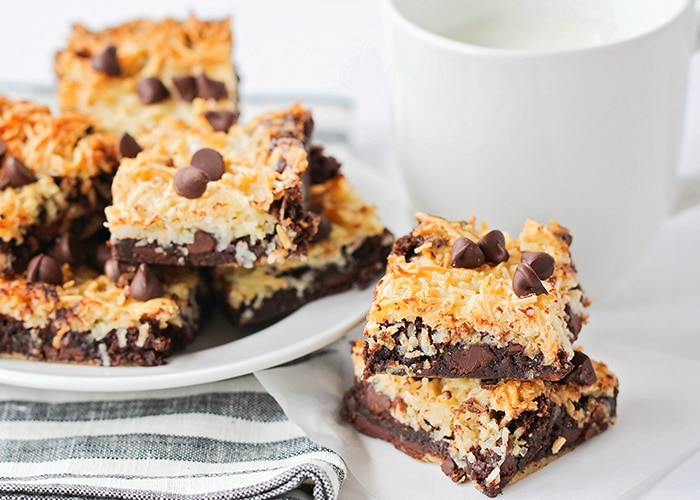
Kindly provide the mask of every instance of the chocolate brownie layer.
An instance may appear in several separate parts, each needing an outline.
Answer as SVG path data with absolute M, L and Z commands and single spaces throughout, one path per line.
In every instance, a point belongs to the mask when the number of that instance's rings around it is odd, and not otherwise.
M 417 459 L 441 464 L 443 472 L 457 482 L 471 480 L 478 490 L 491 497 L 496 496 L 510 483 L 528 474 L 608 428 L 616 419 L 617 380 L 604 364 L 589 360 L 583 353 L 577 353 L 573 377 L 562 382 L 524 381 L 496 381 L 486 384 L 474 379 L 423 379 L 379 374 L 362 380 L 363 367 L 357 346 L 354 353 L 356 382 L 345 395 L 341 412 L 344 419 L 365 434 L 391 442 L 397 448 Z
M 242 325 L 263 323 L 283 316 L 316 299 L 353 288 L 365 288 L 374 282 L 385 266 L 385 260 L 393 242 L 393 236 L 382 224 L 372 206 L 366 204 L 343 175 L 338 172 L 338 164 L 328 157 L 322 162 L 315 147 L 313 155 L 309 204 L 321 219 L 318 232 L 309 246 L 308 255 L 290 259 L 275 265 L 258 265 L 250 269 L 222 266 L 213 271 L 216 287 L 234 323 Z
M 167 263 L 179 265 L 213 266 L 227 263 L 248 268 L 261 262 L 276 263 L 292 256 L 306 253 L 308 243 L 316 232 L 318 218 L 304 206 L 308 163 L 307 147 L 313 128 L 312 115 L 298 105 L 280 111 L 264 113 L 244 125 L 232 127 L 228 132 L 213 132 L 172 121 L 149 133 L 134 138 L 141 149 L 133 158 L 123 158 L 112 185 L 113 202 L 105 211 L 115 255 L 129 262 Z
M 434 216 L 417 214 L 418 224 L 410 234 L 398 238 L 388 258 L 386 274 L 377 285 L 373 302 L 367 317 L 365 355 L 367 374 L 383 372 L 421 377 L 498 378 L 559 380 L 572 369 L 573 345 L 586 318 L 585 307 L 588 302 L 581 290 L 569 249 L 571 238 L 568 231 L 554 222 L 546 226 L 527 220 L 518 239 L 471 221 L 450 221 Z

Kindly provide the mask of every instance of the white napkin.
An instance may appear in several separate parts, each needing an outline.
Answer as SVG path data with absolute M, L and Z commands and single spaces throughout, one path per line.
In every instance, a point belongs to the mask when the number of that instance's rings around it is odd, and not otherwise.
M 335 452 L 312 441 L 301 429 L 288 419 L 276 401 L 250 375 L 226 381 L 172 390 L 125 393 L 84 393 L 37 390 L 0 385 L 0 498 L 21 498 L 206 499 L 314 498 L 318 500 L 335 499 L 346 474 L 345 464 Z
M 700 324 L 696 317 L 700 304 L 700 210 L 696 209 L 672 218 L 658 236 L 652 250 L 642 256 L 634 270 L 620 283 L 615 292 L 592 307 L 590 323 L 583 328 L 578 342 L 591 357 L 605 362 L 620 378 L 617 425 L 528 477 L 506 488 L 505 493 L 509 498 L 560 499 L 632 498 L 645 493 L 682 462 L 700 451 L 700 434 L 697 429 L 700 406 Z M 361 334 L 359 326 L 343 340 L 320 352 L 304 363 L 270 369 L 256 373 L 257 378 L 282 406 L 289 417 L 316 441 L 338 452 L 351 469 L 347 484 L 356 484 L 355 491 L 364 489 L 366 497 L 381 499 L 405 498 L 478 499 L 486 498 L 469 484 L 453 484 L 436 465 L 420 463 L 381 441 L 361 435 L 339 417 L 342 394 L 353 383 L 348 342 Z M 690 498 L 693 492 L 675 491 L 675 498 Z M 670 492 L 656 489 L 655 493 L 665 497 Z

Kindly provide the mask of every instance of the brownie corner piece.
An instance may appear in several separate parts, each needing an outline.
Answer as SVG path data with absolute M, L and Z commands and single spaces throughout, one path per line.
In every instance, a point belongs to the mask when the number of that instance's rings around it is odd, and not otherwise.
M 67 252 L 68 245 L 60 240 L 49 252 L 39 254 L 30 261 L 26 272 L 12 277 L 0 276 L 0 356 L 32 360 L 109 366 L 126 365 L 151 366 L 164 364 L 171 355 L 183 349 L 192 341 L 199 329 L 203 289 L 198 270 L 184 267 L 164 268 L 144 265 L 133 266 L 113 260 L 97 263 L 97 258 L 78 257 L 78 252 Z
M 210 130 L 226 130 L 238 120 L 238 77 L 233 60 L 233 40 L 230 19 L 201 19 L 191 14 L 183 19 L 166 18 L 160 19 L 141 18 L 94 30 L 80 24 L 75 24 L 54 60 L 54 71 L 57 77 L 57 99 L 60 109 L 66 112 L 76 111 L 93 117 L 99 128 L 118 134 L 126 132 L 134 136 L 160 125 L 163 120 L 174 116 L 189 124 L 204 122 Z
M 572 369 L 573 345 L 587 316 L 585 308 L 589 304 L 580 286 L 570 252 L 571 237 L 567 230 L 555 222 L 545 225 L 527 220 L 518 238 L 471 221 L 450 221 L 433 215 L 417 214 L 417 224 L 411 233 L 398 238 L 388 258 L 386 272 L 377 285 L 364 332 L 367 339 L 365 350 L 366 369 L 368 374 L 385 372 L 412 376 L 496 379 L 534 379 L 559 380 Z
M 309 204 L 320 217 L 319 230 L 309 245 L 307 256 L 291 258 L 277 264 L 260 264 L 249 269 L 233 266 L 220 266 L 213 270 L 215 288 L 232 322 L 239 326 L 261 324 L 278 319 L 319 298 L 349 290 L 367 288 L 375 282 L 384 269 L 385 261 L 393 242 L 393 235 L 381 222 L 374 206 L 368 205 L 350 184 L 345 176 L 336 171 L 330 176 L 310 186 Z
M 211 266 L 227 264 L 250 267 L 263 261 L 275 263 L 292 256 L 304 254 L 317 229 L 318 219 L 305 205 L 305 182 L 308 159 L 307 147 L 312 129 L 311 113 L 298 105 L 278 111 L 263 113 L 246 124 L 233 126 L 228 132 L 213 132 L 183 124 L 171 123 L 137 138 L 142 149 L 132 158 L 123 159 L 112 186 L 113 203 L 105 210 L 113 248 L 117 257 L 125 261 L 178 265 Z
M 517 381 L 513 380 L 483 381 L 476 379 L 430 379 L 383 374 L 365 375 L 361 341 L 353 347 L 354 383 L 344 395 L 341 410 L 341 417 L 363 434 L 390 442 L 398 449 L 419 460 L 440 464 L 442 471 L 455 482 L 471 481 L 479 491 L 490 497 L 496 497 L 508 485 L 524 477 L 604 431 L 615 423 L 617 415 L 618 380 L 605 364 L 592 360 L 578 350 L 572 377 L 556 382 L 539 380 Z

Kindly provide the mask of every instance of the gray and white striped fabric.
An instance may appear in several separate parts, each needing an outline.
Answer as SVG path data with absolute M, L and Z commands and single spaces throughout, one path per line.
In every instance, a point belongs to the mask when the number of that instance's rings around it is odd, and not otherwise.
M 335 499 L 347 472 L 344 462 L 336 453 L 311 441 L 288 417 L 253 375 L 220 382 L 169 390 L 128 393 L 86 393 L 37 390 L 0 385 L 0 498 L 161 499 L 245 499 L 294 498 Z

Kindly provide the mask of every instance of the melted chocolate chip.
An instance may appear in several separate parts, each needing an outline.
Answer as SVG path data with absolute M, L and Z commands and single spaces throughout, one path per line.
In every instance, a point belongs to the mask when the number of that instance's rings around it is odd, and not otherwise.
M 506 262 L 509 258 L 509 254 L 506 248 L 504 234 L 499 230 L 492 230 L 484 235 L 477 243 L 484 255 L 485 261 L 490 264 L 495 265 L 502 262 Z
M 407 262 L 416 256 L 416 248 L 423 244 L 425 240 L 425 238 L 421 236 L 417 236 L 412 234 L 408 234 L 400 237 L 395 240 L 391 253 L 395 255 L 403 256 Z
M 337 176 L 340 170 L 341 165 L 335 157 L 325 155 L 323 146 L 314 145 L 312 146 L 308 156 L 308 170 L 310 173 L 310 179 L 312 184 L 321 184 Z
M 10 187 L 17 188 L 37 181 L 37 179 L 33 173 L 26 166 L 23 162 L 14 156 L 9 155 L 4 163 L 4 166 L 0 175 L 0 190 Z
M 168 90 L 158 78 L 154 77 L 149 77 L 142 80 L 138 83 L 136 91 L 142 103 L 147 105 L 157 103 L 166 99 L 170 96 L 170 92 Z
M 27 281 L 31 283 L 42 282 L 54 285 L 59 285 L 63 284 L 63 275 L 60 264 L 53 258 L 45 254 L 39 254 L 29 262 L 27 270 Z
M 199 198 L 205 192 L 209 178 L 206 172 L 198 168 L 192 166 L 188 166 L 178 170 L 175 175 L 173 180 L 176 193 L 186 198 L 190 199 Z
M 187 75 L 174 76 L 172 80 L 174 85 L 177 90 L 179 95 L 182 100 L 188 102 L 192 102 L 195 97 L 197 97 L 197 89 L 195 79 L 193 76 Z
M 547 294 L 546 289 L 540 280 L 537 274 L 527 262 L 521 262 L 516 268 L 513 277 L 513 290 L 519 297 L 523 297 L 533 293 L 537 295 L 543 294 Z
M 91 64 L 95 70 L 110 76 L 119 76 L 123 73 L 116 54 L 116 46 L 110 45 L 92 59 Z
M 162 296 L 164 292 L 163 286 L 158 278 L 148 265 L 141 263 L 138 268 L 130 285 L 129 290 L 130 296 L 135 299 L 145 301 Z
M 218 81 L 209 78 L 203 73 L 196 77 L 196 88 L 197 96 L 204 99 L 208 99 L 219 100 L 227 97 L 228 93 L 224 82 Z
M 555 261 L 553 257 L 544 252 L 522 252 L 522 261 L 530 265 L 537 275 L 540 280 L 544 280 L 550 277 L 553 273 L 555 265 Z
M 225 168 L 223 157 L 218 151 L 208 148 L 203 148 L 194 153 L 191 159 L 191 165 L 203 171 L 208 175 L 211 181 L 220 179 L 224 172 Z
M 238 117 L 238 114 L 234 112 L 225 110 L 209 110 L 204 112 L 204 116 L 211 126 L 214 131 L 222 131 L 226 132 L 236 121 Z
M 485 261 L 484 255 L 482 251 L 476 243 L 469 239 L 464 237 L 460 237 L 453 244 L 451 253 L 450 262 L 452 267 L 472 269 L 481 266 Z
M 590 385 L 597 381 L 597 376 L 593 367 L 590 359 L 587 355 L 580 351 L 575 351 L 572 361 L 574 366 L 573 370 L 566 375 L 561 381 L 563 383 L 573 383 L 581 385 Z
M 81 245 L 79 240 L 75 236 L 70 233 L 65 233 L 56 242 L 50 253 L 51 257 L 56 260 L 59 264 L 67 263 L 72 266 L 79 265 L 85 262 L 86 258 L 86 254 Z
M 121 137 L 119 141 L 119 151 L 121 157 L 130 158 L 135 158 L 143 149 L 131 135 L 125 132 Z
M 311 240 L 311 243 L 319 243 L 327 239 L 331 233 L 332 225 L 329 219 L 322 215 L 319 215 L 319 224 L 316 233 Z
M 217 240 L 211 235 L 205 231 L 197 230 L 194 234 L 194 239 L 193 243 L 186 245 L 188 252 L 193 254 L 206 253 L 211 251 L 216 248 Z

